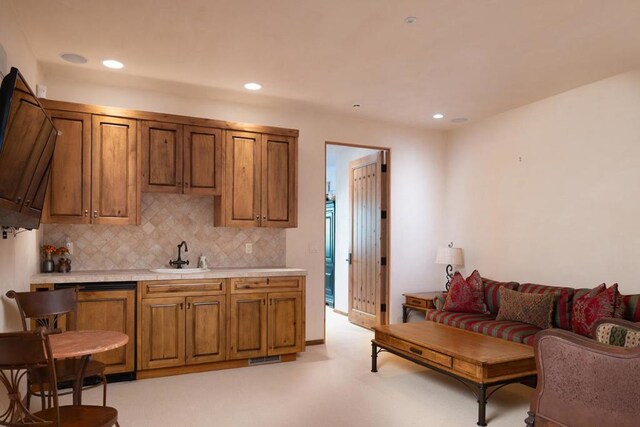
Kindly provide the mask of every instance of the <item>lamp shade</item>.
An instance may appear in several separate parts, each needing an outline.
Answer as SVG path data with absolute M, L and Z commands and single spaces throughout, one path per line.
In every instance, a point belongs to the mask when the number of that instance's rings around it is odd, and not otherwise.
M 436 261 L 434 261 L 438 264 L 464 266 L 463 253 L 462 248 L 451 248 L 447 247 L 445 248 L 439 248 L 437 252 Z

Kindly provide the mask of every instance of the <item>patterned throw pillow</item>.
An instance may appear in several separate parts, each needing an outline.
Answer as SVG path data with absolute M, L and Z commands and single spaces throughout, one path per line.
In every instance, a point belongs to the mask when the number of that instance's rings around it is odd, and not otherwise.
M 614 313 L 614 307 L 612 299 L 609 295 L 613 292 L 607 292 L 605 284 L 601 284 L 584 295 L 574 301 L 572 313 L 572 328 L 573 332 L 589 337 L 592 337 L 592 327 L 596 320 L 609 317 L 613 317 Z
M 459 272 L 455 273 L 451 282 L 451 285 L 442 311 L 485 314 L 489 312 L 484 302 L 484 294 L 482 281 L 479 272 L 476 270 L 465 280 Z
M 496 319 L 497 320 L 517 321 L 533 325 L 543 329 L 552 328 L 552 318 L 554 302 L 554 296 L 551 294 L 535 294 L 523 293 L 503 287 L 499 289 L 500 299 L 500 307 Z
M 595 335 L 597 342 L 628 348 L 640 347 L 640 331 L 632 330 L 623 326 L 609 323 L 602 323 L 597 328 Z
M 607 292 L 609 299 L 611 303 L 614 307 L 614 318 L 624 318 L 626 307 L 623 296 L 619 293 L 618 288 L 618 284 L 616 283 L 607 288 Z

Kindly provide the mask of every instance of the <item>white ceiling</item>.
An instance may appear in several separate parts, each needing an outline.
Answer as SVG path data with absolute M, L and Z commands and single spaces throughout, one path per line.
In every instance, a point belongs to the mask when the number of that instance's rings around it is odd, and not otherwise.
M 126 64 L 119 73 L 233 91 L 243 91 L 244 82 L 259 81 L 265 88 L 254 97 L 294 100 L 339 112 L 435 128 L 451 128 L 450 118 L 464 116 L 472 121 L 640 66 L 640 0 L 629 0 L 214 0 L 12 0 L 11 4 L 37 59 L 44 63 L 63 63 L 58 54 L 69 51 L 89 57 L 88 64 L 76 66 L 93 73 L 104 58 L 117 58 Z M 436 112 L 443 112 L 447 117 L 439 123 L 430 117 Z M 405 16 L 417 16 L 416 24 L 404 24 Z M 356 113 L 351 106 L 355 103 L 363 105 Z

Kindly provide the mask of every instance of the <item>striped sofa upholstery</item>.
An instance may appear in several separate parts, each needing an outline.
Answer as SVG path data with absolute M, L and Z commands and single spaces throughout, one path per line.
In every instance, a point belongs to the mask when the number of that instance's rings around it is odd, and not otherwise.
M 441 310 L 446 297 L 444 294 L 438 296 L 435 301 L 436 309 L 429 309 L 426 313 L 426 320 L 432 321 L 446 325 L 529 345 L 534 345 L 535 336 L 541 329 L 527 323 L 508 321 L 495 321 L 500 306 L 499 290 L 503 285 L 509 289 L 527 293 L 540 294 L 552 293 L 556 298 L 554 302 L 553 327 L 571 331 L 571 316 L 573 301 L 591 290 L 587 288 L 579 289 L 543 285 L 530 283 L 520 284 L 516 282 L 500 282 L 482 277 L 484 288 L 485 301 L 491 314 L 476 314 L 449 312 Z M 640 322 L 640 295 L 623 295 L 623 300 L 626 306 L 625 319 L 634 322 Z

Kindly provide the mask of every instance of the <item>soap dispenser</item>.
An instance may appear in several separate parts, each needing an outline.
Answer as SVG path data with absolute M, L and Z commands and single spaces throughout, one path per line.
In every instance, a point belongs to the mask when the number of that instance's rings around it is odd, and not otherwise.
M 201 254 L 198 261 L 198 268 L 207 269 L 207 261 L 205 256 L 203 255 L 205 254 Z

